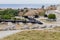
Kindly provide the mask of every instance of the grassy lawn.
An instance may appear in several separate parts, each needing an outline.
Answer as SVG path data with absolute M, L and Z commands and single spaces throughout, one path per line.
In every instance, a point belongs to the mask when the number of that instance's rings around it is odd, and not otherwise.
M 0 40 L 60 40 L 60 32 L 53 32 L 43 31 L 34 30 L 30 31 L 24 31 L 10 36 L 6 37 Z

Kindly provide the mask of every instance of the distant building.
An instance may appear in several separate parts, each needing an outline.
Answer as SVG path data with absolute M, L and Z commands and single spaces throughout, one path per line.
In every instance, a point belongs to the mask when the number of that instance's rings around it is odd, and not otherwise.
M 48 15 L 51 14 L 56 14 L 55 10 L 49 10 L 44 13 Z
M 52 5 L 46 8 L 48 10 L 56 10 L 58 8 L 54 5 Z
M 57 7 L 56 5 L 52 5 L 48 7 L 47 6 L 45 14 L 49 15 L 50 14 L 56 14 L 57 12 L 56 13 Z
M 56 5 L 58 11 L 59 10 L 60 12 L 60 5 Z

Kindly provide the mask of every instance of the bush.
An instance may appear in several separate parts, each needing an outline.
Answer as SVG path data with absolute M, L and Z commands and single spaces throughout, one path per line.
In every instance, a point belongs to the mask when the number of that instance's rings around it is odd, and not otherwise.
M 0 17 L 3 19 L 11 19 L 11 16 L 9 15 L 4 15 Z
M 18 10 L 16 9 L 17 10 L 13 9 L 6 9 L 2 11 L 0 11 L 0 18 L 3 19 L 11 19 L 11 17 L 19 16 L 18 15 Z
M 40 16 L 44 16 L 45 15 L 45 11 L 39 13 Z
M 48 19 L 56 19 L 56 15 L 54 14 L 49 14 L 48 17 Z

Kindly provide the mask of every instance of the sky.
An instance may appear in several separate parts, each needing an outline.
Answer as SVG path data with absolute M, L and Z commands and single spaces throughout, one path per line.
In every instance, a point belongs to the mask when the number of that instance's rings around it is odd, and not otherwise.
M 0 4 L 59 4 L 60 2 L 60 0 L 0 0 Z

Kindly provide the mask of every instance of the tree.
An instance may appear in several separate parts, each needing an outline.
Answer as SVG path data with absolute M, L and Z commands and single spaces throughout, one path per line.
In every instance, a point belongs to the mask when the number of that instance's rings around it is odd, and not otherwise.
M 49 14 L 48 17 L 48 19 L 56 19 L 56 15 L 54 14 Z
M 42 8 L 44 9 L 45 6 L 43 4 Z

